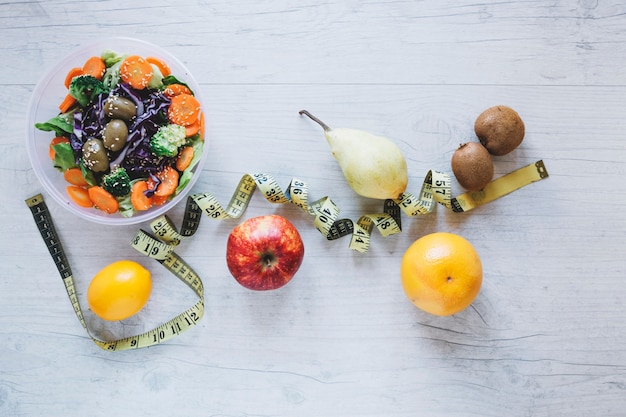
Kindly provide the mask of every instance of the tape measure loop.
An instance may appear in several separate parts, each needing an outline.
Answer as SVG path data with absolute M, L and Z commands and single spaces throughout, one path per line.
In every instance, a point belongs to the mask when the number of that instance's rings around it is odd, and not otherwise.
M 326 235 L 327 240 L 335 240 L 348 235 L 352 235 L 354 232 L 354 222 L 350 219 L 340 219 L 335 221 L 329 230 L 327 236 Z
M 169 218 L 163 216 L 154 220 L 151 225 L 152 231 L 165 240 L 160 240 L 143 230 L 139 231 L 131 241 L 131 246 L 140 252 L 160 262 L 171 272 L 192 289 L 199 298 L 198 302 L 186 311 L 153 329 L 141 334 L 111 341 L 104 341 L 94 337 L 88 326 L 76 291 L 74 278 L 60 240 L 53 223 L 52 218 L 42 195 L 39 194 L 26 200 L 38 228 L 63 280 L 67 294 L 76 316 L 84 329 L 93 342 L 103 350 L 114 351 L 140 348 L 154 345 L 170 339 L 178 335 L 197 324 L 204 314 L 204 290 L 202 281 L 196 272 L 181 258 L 172 251 L 184 237 L 176 231 Z M 193 225 L 193 219 L 187 219 L 186 234 L 192 234 L 197 225 Z M 197 209 L 191 208 L 191 211 L 197 213 Z

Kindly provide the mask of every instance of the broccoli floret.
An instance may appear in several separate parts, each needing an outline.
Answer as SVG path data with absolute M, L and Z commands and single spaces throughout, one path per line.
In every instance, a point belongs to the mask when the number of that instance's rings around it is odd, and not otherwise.
M 170 157 L 176 156 L 180 147 L 186 143 L 186 130 L 184 126 L 169 124 L 160 127 L 150 140 L 150 146 L 152 153 L 159 157 L 163 156 Z
M 102 93 L 107 92 L 107 90 L 103 83 L 95 77 L 88 75 L 81 75 L 73 78 L 69 87 L 69 94 L 77 100 L 82 107 L 86 107 L 95 97 Z
M 104 175 L 102 183 L 103 188 L 116 197 L 122 197 L 128 195 L 131 191 L 131 180 L 126 170 L 122 167 L 116 168 L 108 174 Z

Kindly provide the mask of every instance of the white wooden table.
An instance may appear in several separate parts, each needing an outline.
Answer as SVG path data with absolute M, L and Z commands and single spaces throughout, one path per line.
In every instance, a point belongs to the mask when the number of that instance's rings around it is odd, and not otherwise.
M 3 238 L 0 242 L 0 416 L 120 416 L 145 415 L 204 416 L 623 416 L 626 405 L 626 245 L 625 188 L 626 133 L 626 3 L 616 0 L 484 2 L 460 1 L 234 1 L 230 2 L 114 1 L 0 1 L 1 56 L 0 75 L 0 186 Z M 357 197 L 345 183 L 319 128 L 297 113 L 305 107 L 333 126 L 362 128 L 394 139 L 408 157 L 411 192 L 417 192 L 429 168 L 450 172 L 449 160 L 458 143 L 473 139 L 473 119 L 487 107 L 503 103 L 516 109 L 526 122 L 527 135 L 520 149 L 495 161 L 497 177 L 542 158 L 551 177 L 465 214 L 455 214 L 441 207 L 419 218 L 403 218 L 403 232 L 385 239 L 374 233 L 370 250 L 363 255 L 350 250 L 346 238 L 328 242 L 314 229 L 310 217 L 294 207 L 271 205 L 256 194 L 243 218 L 272 213 L 284 215 L 300 229 L 306 248 L 305 262 L 291 284 L 266 294 L 247 291 L 232 279 L 225 264 L 225 241 L 236 221 L 203 220 L 196 236 L 182 243 L 177 252 L 199 272 L 205 285 L 206 313 L 199 326 L 164 344 L 134 351 L 104 352 L 91 341 L 75 317 L 64 288 L 24 200 L 43 190 L 29 163 L 25 146 L 26 108 L 35 84 L 62 56 L 95 39 L 116 35 L 133 37 L 159 44 L 184 62 L 199 81 L 208 118 L 209 160 L 192 192 L 209 191 L 226 204 L 243 173 L 268 172 L 285 186 L 295 176 L 308 181 L 313 197 L 331 196 L 346 218 L 381 210 L 380 202 Z M 105 325 L 88 315 L 91 328 L 103 337 L 138 333 L 190 306 L 196 300 L 188 288 L 128 245 L 139 226 L 109 228 L 77 219 L 48 197 L 47 202 L 68 255 L 83 305 L 88 280 L 103 266 L 122 257 L 136 260 L 151 268 L 155 282 L 153 297 L 142 314 L 119 325 Z M 452 317 L 435 317 L 417 310 L 405 297 L 398 278 L 401 255 L 414 239 L 432 231 L 454 231 L 474 243 L 484 263 L 484 285 L 472 307 Z M 182 218 L 182 204 L 168 213 L 175 222 Z M 453 194 L 463 190 L 453 181 Z

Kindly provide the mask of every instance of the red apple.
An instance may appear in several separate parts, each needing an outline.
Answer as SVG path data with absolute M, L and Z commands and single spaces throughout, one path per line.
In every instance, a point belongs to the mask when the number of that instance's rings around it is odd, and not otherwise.
M 243 286 L 252 290 L 272 290 L 282 287 L 290 281 L 301 265 L 304 255 L 304 246 L 298 230 L 284 217 L 277 215 L 266 215 L 248 219 L 236 226 L 231 232 L 227 242 L 226 255 L 227 265 L 234 278 Z

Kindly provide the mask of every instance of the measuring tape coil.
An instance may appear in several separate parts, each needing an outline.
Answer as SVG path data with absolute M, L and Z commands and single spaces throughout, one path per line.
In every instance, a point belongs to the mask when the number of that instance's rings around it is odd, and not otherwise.
M 238 218 L 244 213 L 257 187 L 270 203 L 279 204 L 292 203 L 314 217 L 314 227 L 328 239 L 332 241 L 351 234 L 349 248 L 364 253 L 370 248 L 371 235 L 374 228 L 384 237 L 399 233 L 401 229 L 401 211 L 410 218 L 432 212 L 438 203 L 454 212 L 466 212 L 503 196 L 517 189 L 548 176 L 545 166 L 541 160 L 491 181 L 481 192 L 468 192 L 452 198 L 450 174 L 433 170 L 427 173 L 418 195 L 406 192 L 397 198 L 384 200 L 383 212 L 363 215 L 355 223 L 350 219 L 338 219 L 340 211 L 337 205 L 328 197 L 324 197 L 311 203 L 307 202 L 309 192 L 307 183 L 297 178 L 293 178 L 284 192 L 276 180 L 270 175 L 265 173 L 245 174 L 241 179 L 228 205 L 224 208 L 211 193 L 194 194 L 190 197 L 210 219 Z
M 76 290 L 74 278 L 66 255 L 52 220 L 50 213 L 42 195 L 39 194 L 26 200 L 37 226 L 61 277 L 77 318 L 93 342 L 102 349 L 110 351 L 117 351 L 147 347 L 164 342 L 180 334 L 193 327 L 200 321 L 204 314 L 204 290 L 202 281 L 197 273 L 180 257 L 172 250 L 183 235 L 169 231 L 161 237 L 167 240 L 160 241 L 142 230 L 133 238 L 131 245 L 140 252 L 156 260 L 193 290 L 199 299 L 194 305 L 170 320 L 150 330 L 140 334 L 111 341 L 104 341 L 93 336 L 86 322 Z M 163 227 L 156 229 L 165 220 L 160 218 L 152 224 L 153 230 L 163 230 Z M 190 233 L 188 228 L 185 233 Z

